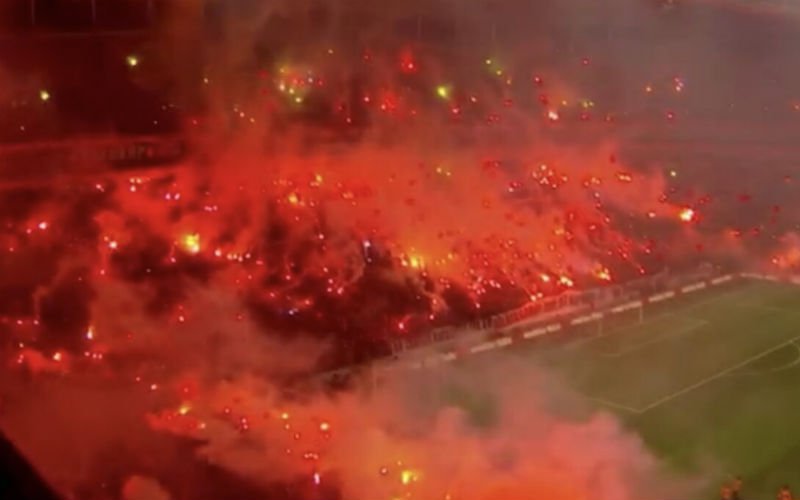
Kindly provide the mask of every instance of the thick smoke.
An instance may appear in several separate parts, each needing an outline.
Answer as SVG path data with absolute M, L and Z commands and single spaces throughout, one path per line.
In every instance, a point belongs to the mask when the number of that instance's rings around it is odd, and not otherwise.
M 491 499 L 501 494 L 511 499 L 545 495 L 568 499 L 592 495 L 620 499 L 679 492 L 679 487 L 666 488 L 667 478 L 635 437 L 629 436 L 611 416 L 603 414 L 574 419 L 554 412 L 550 395 L 555 384 L 536 370 L 507 361 L 504 370 L 485 365 L 480 377 L 451 370 L 388 380 L 378 393 L 368 394 L 358 392 L 292 402 L 277 400 L 274 389 L 261 380 L 241 379 L 217 386 L 207 400 L 222 409 L 223 420 L 197 427 L 221 411 L 201 406 L 191 409 L 183 419 L 163 414 L 157 424 L 207 441 L 199 452 L 210 460 L 256 481 L 287 480 L 302 476 L 309 487 L 333 486 L 346 498 L 396 497 L 408 494 L 425 498 Z
M 239 498 L 394 498 L 410 493 L 418 497 L 463 499 L 596 496 L 621 500 L 670 492 L 656 460 L 608 414 L 574 415 L 582 405 L 534 367 L 483 367 L 480 383 L 457 371 L 401 374 L 374 387 L 369 371 L 350 390 L 331 394 L 312 382 L 319 369 L 360 362 L 388 353 L 388 341 L 444 324 L 461 323 L 575 288 L 592 287 L 708 260 L 796 266 L 794 180 L 780 159 L 756 175 L 747 158 L 712 158 L 712 165 L 688 164 L 693 154 L 739 147 L 745 132 L 734 125 L 760 120 L 759 139 L 785 134 L 797 116 L 790 93 L 797 77 L 784 69 L 790 54 L 778 49 L 797 35 L 788 24 L 743 52 L 730 39 L 754 14 L 704 4 L 619 1 L 596 6 L 586 1 L 476 3 L 416 2 L 376 6 L 363 2 L 261 2 L 209 1 L 205 25 L 198 2 L 177 2 L 157 37 L 140 47 L 112 47 L 108 52 L 137 90 L 163 96 L 163 110 L 181 109 L 191 154 L 176 166 L 129 172 L 103 170 L 99 163 L 68 160 L 52 186 L 17 167 L 0 195 L 0 349 L 5 361 L 0 379 L 0 423 L 54 484 L 76 498 L 224 498 L 234 490 Z M 59 94 L 55 85 L 45 100 L 36 88 L 24 106 L 67 127 L 79 94 Z M 32 88 L 50 85 L 43 69 L 34 79 L 9 63 L 0 80 L 0 99 L 19 81 Z M 130 113 L 144 116 L 141 99 L 129 105 Z M 48 156 L 38 156 L 34 165 L 52 166 Z M 111 77 L 102 95 L 113 94 Z

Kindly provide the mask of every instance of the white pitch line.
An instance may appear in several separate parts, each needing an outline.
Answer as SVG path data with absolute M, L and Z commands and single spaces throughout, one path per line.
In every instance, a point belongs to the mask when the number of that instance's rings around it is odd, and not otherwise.
M 792 342 L 792 346 L 794 346 L 796 350 L 798 355 L 795 360 L 788 364 L 780 367 L 773 368 L 767 371 L 767 373 L 774 373 L 788 370 L 800 364 L 800 347 L 794 342 Z
M 620 404 L 614 402 L 599 398 L 587 396 L 584 395 L 584 398 L 590 401 L 606 406 L 614 408 L 619 409 L 632 413 L 636 414 L 640 414 L 643 412 L 640 410 L 635 408 Z
M 713 296 L 681 306 L 675 310 L 663 312 L 650 316 L 645 316 L 642 322 L 640 322 L 616 328 L 611 328 L 608 333 L 601 335 L 596 335 L 579 338 L 566 343 L 561 346 L 559 350 L 568 351 L 572 351 L 580 349 L 587 345 L 612 337 L 620 335 L 638 329 L 645 329 L 649 326 L 670 318 L 693 319 L 697 321 L 705 321 L 684 314 L 689 311 L 702 306 L 715 303 L 750 291 L 749 287 L 745 287 L 729 290 Z
M 789 370 L 796 366 L 800 365 L 800 347 L 797 343 L 793 342 L 790 344 L 795 348 L 796 356 L 794 360 L 785 365 L 763 370 L 754 370 L 744 371 L 737 373 L 731 373 L 730 376 L 744 375 L 755 376 L 769 374 Z
M 641 322 L 613 329 L 608 333 L 601 335 L 595 335 L 582 337 L 564 344 L 561 349 L 566 351 L 570 351 L 582 348 L 586 345 L 607 340 L 608 338 L 622 335 L 627 332 L 644 327 L 672 317 L 673 313 L 662 313 L 651 317 L 646 318 Z
M 739 303 L 740 306 L 752 308 L 767 311 L 786 313 L 797 314 L 799 311 L 795 309 L 791 309 L 760 304 L 744 303 Z
M 659 399 L 641 409 L 640 412 L 643 413 L 662 405 L 674 399 L 705 385 L 753 362 L 787 346 L 800 339 L 800 336 L 797 336 L 762 352 L 706 378 Z
M 671 311 L 663 312 L 650 316 L 645 316 L 642 322 L 624 326 L 619 328 L 612 329 L 608 335 L 615 335 L 618 333 L 637 328 L 649 323 L 654 323 L 672 317 L 688 319 L 694 319 L 698 321 L 705 321 L 703 320 L 684 315 L 685 312 L 706 305 L 715 303 L 750 291 L 748 288 L 742 288 L 727 291 L 723 293 L 706 298 L 702 300 L 692 302 L 681 306 Z
M 633 346 L 613 352 L 607 353 L 600 353 L 601 356 L 613 358 L 620 357 L 639 350 L 650 345 L 668 341 L 677 338 L 687 335 L 704 326 L 711 324 L 707 321 L 697 319 L 692 323 L 673 331 L 671 334 L 665 336 L 634 344 Z
M 745 286 L 745 287 L 729 290 L 722 293 L 713 295 L 703 300 L 693 302 L 685 305 L 679 308 L 672 314 L 676 315 L 680 315 L 682 310 L 690 310 L 703 305 L 711 304 L 728 299 L 732 296 L 740 295 L 752 291 L 749 287 Z

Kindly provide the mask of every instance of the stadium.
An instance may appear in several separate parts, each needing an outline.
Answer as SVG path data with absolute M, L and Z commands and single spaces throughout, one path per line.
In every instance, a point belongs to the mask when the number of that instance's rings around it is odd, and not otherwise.
M 535 498 L 617 500 L 790 498 L 800 485 L 800 433 L 795 396 L 800 378 L 800 212 L 797 179 L 800 74 L 793 64 L 800 39 L 800 13 L 790 2 L 612 0 L 608 2 L 517 0 L 374 2 L 355 0 L 5 0 L 0 12 L 0 499 L 27 500 L 485 500 Z

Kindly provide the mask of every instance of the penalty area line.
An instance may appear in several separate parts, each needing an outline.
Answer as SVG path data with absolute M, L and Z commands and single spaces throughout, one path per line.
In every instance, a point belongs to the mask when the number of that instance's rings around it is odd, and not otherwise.
M 670 334 L 645 341 L 636 343 L 612 352 L 600 352 L 599 356 L 610 358 L 615 358 L 622 357 L 640 350 L 652 345 L 667 342 L 682 337 L 687 336 L 704 327 L 710 324 L 707 320 L 694 319 L 687 317 L 686 320 L 691 321 L 682 328 L 677 328 Z
M 784 365 L 768 369 L 760 370 L 754 370 L 735 372 L 731 373 L 730 376 L 755 376 L 766 375 L 789 370 L 799 365 L 800 365 L 800 346 L 795 342 L 790 343 L 795 349 L 795 353 L 796 355 L 794 360 Z
M 729 374 L 747 365 L 772 353 L 790 345 L 799 340 L 800 336 L 797 336 L 759 353 L 717 373 L 665 396 L 651 403 L 639 410 L 640 414 L 656 408 L 705 385 Z
M 597 403 L 601 405 L 616 409 L 623 410 L 627 412 L 636 414 L 640 414 L 643 412 L 641 410 L 628 406 L 617 403 L 600 398 L 592 397 L 587 395 L 583 395 L 584 399 Z

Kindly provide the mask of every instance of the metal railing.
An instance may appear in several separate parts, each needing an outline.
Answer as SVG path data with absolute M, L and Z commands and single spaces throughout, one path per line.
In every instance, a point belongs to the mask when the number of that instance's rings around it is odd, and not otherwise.
M 347 366 L 315 374 L 312 378 L 317 384 L 346 384 L 351 377 L 365 376 L 370 379 L 370 385 L 376 389 L 382 376 L 395 370 L 404 370 L 410 367 L 435 366 L 441 363 L 442 356 L 449 352 L 462 350 L 495 340 L 503 336 L 518 335 L 523 331 L 528 331 L 575 319 L 590 312 L 602 312 L 612 310 L 616 305 L 639 300 L 640 319 L 644 300 L 648 297 L 679 289 L 689 284 L 710 280 L 715 276 L 723 276 L 721 269 L 702 263 L 697 269 L 674 274 L 667 271 L 651 276 L 608 287 L 569 294 L 572 300 L 553 298 L 554 303 L 562 306 L 549 311 L 540 311 L 525 317 L 515 317 L 516 310 L 481 321 L 472 323 L 472 328 L 464 325 L 437 329 L 417 341 L 393 346 L 398 349 L 390 356 L 376 359 L 354 366 Z M 504 326 L 500 324 L 513 319 Z M 602 321 L 597 324 L 602 328 Z
M 189 150 L 189 142 L 184 136 L 177 134 L 169 135 L 150 135 L 122 136 L 118 135 L 75 137 L 61 140 L 43 141 L 9 145 L 0 145 L 0 185 L 5 188 L 20 185 L 28 185 L 53 182 L 56 178 L 70 177 L 105 171 L 126 171 L 161 167 L 177 163 L 184 160 Z
M 502 330 L 514 325 L 541 321 L 557 316 L 589 310 L 603 309 L 617 303 L 638 299 L 651 294 L 673 289 L 679 286 L 711 275 L 714 271 L 706 264 L 702 264 L 696 271 L 673 274 L 665 270 L 655 275 L 632 280 L 625 283 L 580 291 L 569 291 L 560 295 L 529 303 L 519 308 L 465 324 L 436 328 L 414 339 L 403 338 L 391 341 L 392 354 L 396 356 L 408 351 L 432 346 L 467 337 L 484 335 Z

